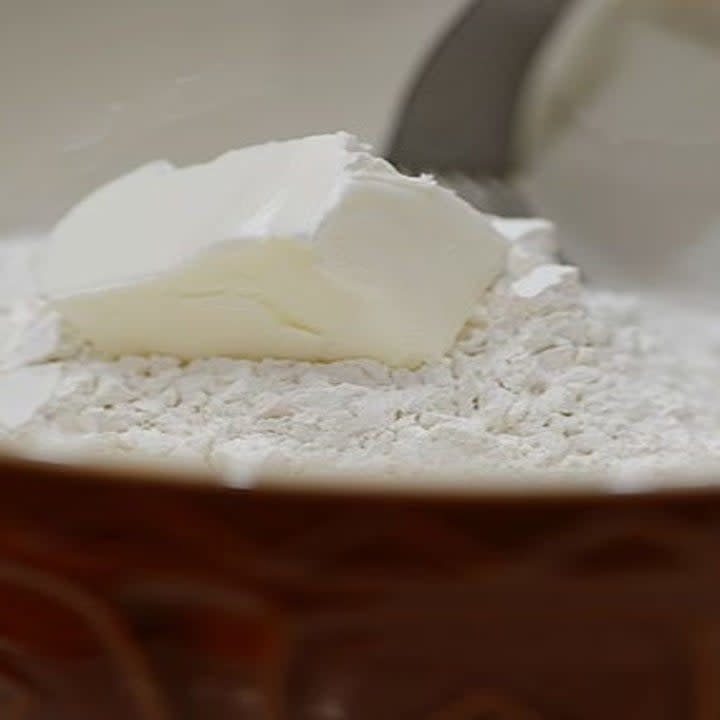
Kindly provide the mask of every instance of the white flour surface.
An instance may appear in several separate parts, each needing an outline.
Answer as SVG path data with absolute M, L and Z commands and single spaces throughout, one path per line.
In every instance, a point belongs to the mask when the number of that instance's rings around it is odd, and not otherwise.
M 633 297 L 585 290 L 576 269 L 555 264 L 546 234 L 529 234 L 514 243 L 505 275 L 480 303 L 452 352 L 442 361 L 411 372 L 364 360 L 317 364 L 268 360 L 260 362 L 215 358 L 183 363 L 173 357 L 99 357 L 89 348 L 68 341 L 57 317 L 35 297 L 29 266 L 42 241 L 0 243 L 0 441 L 28 454 L 52 457 L 149 458 L 242 472 L 260 468 L 297 476 L 323 471 L 413 479 L 457 473 L 478 483 L 497 477 L 518 478 L 550 473 L 574 483 L 597 475 L 623 480 L 659 471 L 703 471 L 720 464 L 720 328 L 715 318 Z

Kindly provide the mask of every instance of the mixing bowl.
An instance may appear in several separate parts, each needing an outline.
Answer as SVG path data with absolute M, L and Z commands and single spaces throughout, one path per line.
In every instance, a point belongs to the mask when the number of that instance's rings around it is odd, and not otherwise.
M 274 478 L 253 489 L 234 488 L 203 478 L 32 462 L 6 457 L 0 460 L 0 719 L 7 720 L 684 720 L 720 718 L 720 491 L 699 488 L 615 494 L 566 482 L 554 488 L 472 491 L 441 483 L 415 492 L 346 481 L 315 486 Z M 344 127 L 378 141 L 414 58 L 462 2 L 356 3 L 328 0 L 196 3 L 128 0 L 119 4 L 5 0 L 0 25 L 0 75 L 5 99 L 0 120 L 0 234 L 50 224 L 78 197 L 101 182 L 157 155 L 185 163 L 255 140 Z M 317 48 L 332 48 L 338 57 L 331 63 Z M 295 33 L 301 22 L 311 30 L 310 36 Z M 383 47 L 397 53 L 389 65 Z
M 200 482 L 4 460 L 0 474 L 0 717 L 27 720 L 164 720 L 177 719 L 412 720 L 666 719 L 715 718 L 720 710 L 717 676 L 720 659 L 720 492 L 696 490 L 613 495 L 606 493 L 420 494 L 313 488 L 240 490 Z

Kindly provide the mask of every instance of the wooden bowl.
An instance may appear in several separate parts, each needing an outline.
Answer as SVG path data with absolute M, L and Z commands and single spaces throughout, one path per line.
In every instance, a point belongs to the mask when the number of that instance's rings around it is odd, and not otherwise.
M 0 719 L 6 720 L 373 720 L 709 719 L 720 717 L 720 492 L 704 490 L 632 494 L 443 496 L 300 490 L 244 490 L 111 472 L 5 460 L 0 465 Z

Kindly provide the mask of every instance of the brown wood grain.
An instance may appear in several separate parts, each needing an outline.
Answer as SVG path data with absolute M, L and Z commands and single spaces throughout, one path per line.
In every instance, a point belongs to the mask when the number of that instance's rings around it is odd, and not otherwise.
M 716 628 L 720 626 L 720 491 L 633 495 L 448 497 L 289 491 L 242 491 L 199 483 L 5 460 L 0 462 L 0 717 L 4 720 L 224 720 L 244 718 L 255 720 L 438 720 L 644 719 L 682 720 L 710 717 L 717 704 L 713 681 L 718 661 Z

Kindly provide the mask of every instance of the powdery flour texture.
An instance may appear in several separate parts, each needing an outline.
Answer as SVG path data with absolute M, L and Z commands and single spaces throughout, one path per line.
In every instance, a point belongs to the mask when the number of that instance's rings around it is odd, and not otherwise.
M 30 266 L 43 241 L 4 243 L 0 260 L 0 349 L 0 440 L 24 452 L 46 456 L 115 456 L 191 462 L 232 472 L 266 468 L 292 475 L 341 472 L 385 478 L 459 474 L 480 484 L 492 478 L 548 473 L 576 480 L 598 474 L 621 480 L 660 470 L 703 470 L 720 462 L 720 334 L 713 319 L 694 312 L 673 312 L 658 302 L 584 289 L 577 269 L 556 264 L 548 225 L 506 225 L 514 239 L 505 274 L 479 304 L 451 353 L 438 363 L 410 371 L 363 360 L 318 364 L 268 360 L 260 362 L 215 358 L 185 363 L 170 357 L 99 357 L 88 348 L 68 340 L 57 316 L 35 297 Z

